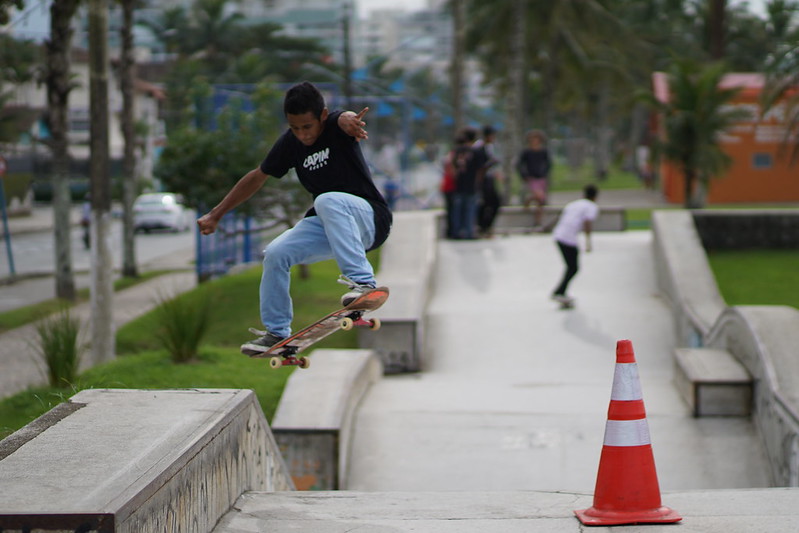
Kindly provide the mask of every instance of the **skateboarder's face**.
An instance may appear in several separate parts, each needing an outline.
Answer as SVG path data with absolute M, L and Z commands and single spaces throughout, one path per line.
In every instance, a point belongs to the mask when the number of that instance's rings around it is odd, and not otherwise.
M 299 141 L 306 146 L 312 146 L 321 134 L 329 111 L 325 108 L 318 119 L 312 112 L 308 112 L 301 114 L 287 114 L 286 116 L 290 129 Z

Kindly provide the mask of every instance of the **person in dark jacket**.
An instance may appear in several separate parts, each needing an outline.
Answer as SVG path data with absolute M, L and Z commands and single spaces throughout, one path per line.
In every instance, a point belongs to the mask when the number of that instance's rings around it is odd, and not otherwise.
M 528 147 L 520 153 L 517 169 L 527 189 L 524 204 L 528 209 L 531 202 L 535 203 L 536 208 L 534 216 L 535 229 L 542 228 L 543 208 L 547 204 L 551 164 L 550 154 L 546 146 L 546 136 L 541 130 L 531 130 L 527 135 Z

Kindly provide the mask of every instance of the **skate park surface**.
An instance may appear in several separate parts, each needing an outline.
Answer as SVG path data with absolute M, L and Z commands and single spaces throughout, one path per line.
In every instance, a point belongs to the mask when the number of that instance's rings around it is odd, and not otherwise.
M 671 313 L 656 285 L 651 231 L 595 233 L 593 252 L 581 255 L 581 269 L 570 289 L 577 307 L 564 311 L 548 298 L 564 267 L 550 235 L 518 235 L 478 241 L 439 241 L 432 289 L 427 307 L 421 372 L 386 376 L 373 384 L 361 401 L 354 420 L 346 490 L 321 492 L 266 492 L 256 489 L 245 492 L 212 530 L 218 533 L 253 531 L 460 531 L 584 531 L 572 511 L 591 507 L 614 373 L 616 341 L 629 338 L 635 350 L 663 503 L 683 514 L 680 525 L 626 526 L 625 532 L 679 528 L 683 531 L 788 531 L 794 529 L 799 513 L 799 492 L 792 488 L 769 488 L 768 466 L 750 418 L 694 418 L 674 386 L 674 334 Z

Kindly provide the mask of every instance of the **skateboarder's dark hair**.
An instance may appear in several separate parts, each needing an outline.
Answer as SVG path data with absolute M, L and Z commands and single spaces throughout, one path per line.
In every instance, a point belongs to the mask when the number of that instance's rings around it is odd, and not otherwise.
M 598 194 L 598 189 L 594 184 L 589 184 L 584 187 L 584 197 L 590 200 L 594 200 Z
M 310 111 L 316 118 L 320 118 L 325 106 L 324 98 L 318 89 L 311 82 L 305 81 L 291 87 L 286 93 L 284 101 L 284 114 L 301 115 Z

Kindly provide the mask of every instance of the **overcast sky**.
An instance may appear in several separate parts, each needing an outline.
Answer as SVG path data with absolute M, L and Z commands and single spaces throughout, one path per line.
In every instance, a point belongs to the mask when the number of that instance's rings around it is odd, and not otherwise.
M 365 17 L 369 11 L 383 9 L 401 9 L 407 11 L 421 10 L 427 6 L 427 0 L 357 0 L 358 5 L 358 9 L 361 15 Z
M 391 8 L 394 9 L 400 9 L 408 11 L 421 9 L 427 6 L 427 0 L 357 0 L 360 13 L 365 16 L 370 10 Z M 751 10 L 761 16 L 765 16 L 765 5 L 768 0 L 729 0 L 731 5 L 736 5 L 748 1 Z

